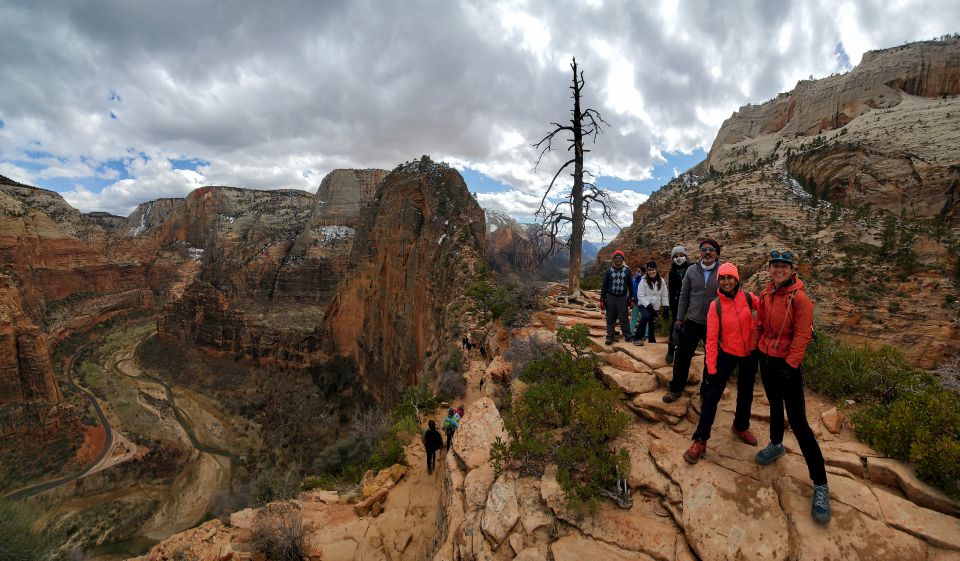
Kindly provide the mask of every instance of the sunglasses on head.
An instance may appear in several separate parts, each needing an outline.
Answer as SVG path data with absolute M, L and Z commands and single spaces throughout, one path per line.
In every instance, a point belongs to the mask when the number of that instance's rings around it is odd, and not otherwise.
M 791 251 L 786 251 L 772 250 L 770 253 L 770 258 L 775 260 L 778 259 L 783 259 L 788 261 L 792 261 L 793 255 Z
M 717 252 L 715 248 L 711 246 L 700 247 L 700 251 L 706 253 L 712 253 Z

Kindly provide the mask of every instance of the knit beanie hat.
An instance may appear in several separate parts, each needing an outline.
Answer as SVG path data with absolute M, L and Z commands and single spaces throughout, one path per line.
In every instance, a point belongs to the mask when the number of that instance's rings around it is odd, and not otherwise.
M 736 266 L 730 262 L 725 262 L 719 267 L 718 274 L 718 278 L 722 276 L 733 276 L 739 283 L 740 277 L 738 270 Z
M 671 254 L 671 258 L 676 255 L 679 254 L 687 255 L 687 253 L 686 249 L 682 246 L 678 245 L 673 248 Z
M 709 238 L 701 239 L 698 247 L 702 248 L 705 245 L 709 244 L 716 249 L 716 253 L 719 257 L 721 250 L 721 246 L 716 240 Z
M 648 269 L 652 269 L 650 268 L 656 269 L 657 267 L 657 265 L 655 261 L 650 261 L 646 264 L 646 268 Z
M 625 256 L 624 253 L 620 250 L 616 250 L 613 254 L 612 258 L 614 258 L 618 256 L 623 257 L 625 260 Z

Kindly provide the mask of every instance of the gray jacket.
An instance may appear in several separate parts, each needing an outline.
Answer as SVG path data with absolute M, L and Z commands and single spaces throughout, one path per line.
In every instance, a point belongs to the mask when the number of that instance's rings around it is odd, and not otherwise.
M 708 282 L 704 283 L 704 270 L 699 262 L 689 267 L 683 278 L 677 318 L 689 320 L 706 326 L 706 316 L 711 302 L 716 298 L 718 289 L 718 278 L 717 273 L 719 266 L 719 260 L 709 272 Z

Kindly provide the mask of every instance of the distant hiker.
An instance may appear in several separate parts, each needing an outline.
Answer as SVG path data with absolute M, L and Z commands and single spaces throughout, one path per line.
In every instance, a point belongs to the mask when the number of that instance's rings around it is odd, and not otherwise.
M 463 403 L 454 410 L 455 414 L 457 417 L 458 421 L 462 419 L 464 415 L 465 411 Z
M 757 439 L 749 430 L 751 410 L 757 366 L 755 326 L 759 300 L 752 293 L 741 290 L 738 270 L 732 263 L 726 262 L 718 268 L 719 290 L 707 313 L 706 366 L 701 396 L 702 403 L 699 421 L 693 436 L 693 443 L 683 456 L 687 462 L 693 464 L 706 454 L 706 446 L 716 414 L 718 404 L 734 368 L 738 370 L 736 410 L 732 430 L 738 438 L 749 445 L 757 446 Z
M 638 337 L 641 339 L 646 338 L 646 333 L 642 336 L 638 334 L 637 329 L 640 317 L 640 310 L 636 301 L 632 307 L 631 305 L 630 318 L 631 335 L 635 341 Z M 639 287 L 638 286 L 645 276 L 646 270 L 645 266 L 640 266 L 633 278 L 632 283 L 634 295 L 638 294 Z
M 600 300 L 600 308 L 606 312 L 606 345 L 612 344 L 616 335 L 615 326 L 618 321 L 625 341 L 631 340 L 631 333 L 627 313 L 636 301 L 630 269 L 623 264 L 625 259 L 623 251 L 617 250 L 613 255 L 611 266 L 605 271 L 601 287 Z
M 487 358 L 485 346 L 483 342 L 482 342 L 478 344 L 479 352 L 482 358 L 486 359 Z
M 679 245 L 673 248 L 671 254 L 671 267 L 668 277 L 669 303 L 669 310 L 672 316 L 670 324 L 670 334 L 666 359 L 667 364 L 673 364 L 675 352 L 679 341 L 679 335 L 680 329 L 676 327 L 678 315 L 679 302 L 683 278 L 690 265 L 686 249 Z
M 669 306 L 667 283 L 663 280 L 658 271 L 656 262 L 650 260 L 645 267 L 646 272 L 642 281 L 638 283 L 636 297 L 641 317 L 635 336 L 634 344 L 640 346 L 644 344 L 644 340 L 649 326 L 649 342 L 655 343 L 656 319 L 661 309 Z
M 428 474 L 432 474 L 435 464 L 435 456 L 436 452 L 444 447 L 443 437 L 437 429 L 436 424 L 434 420 L 428 420 L 428 428 L 423 435 L 423 443 L 425 447 L 426 453 L 427 466 Z
M 701 262 L 689 267 L 683 277 L 679 301 L 677 319 L 673 326 L 681 331 L 674 364 L 673 373 L 668 392 L 663 397 L 663 401 L 669 403 L 679 399 L 687 383 L 690 364 L 699 342 L 706 338 L 706 319 L 707 308 L 717 293 L 718 286 L 716 273 L 718 256 L 721 248 L 718 242 L 710 238 L 700 241 Z
M 448 409 L 448 414 L 444 419 L 441 426 L 445 433 L 447 438 L 446 445 L 446 449 L 449 450 L 452 445 L 452 440 L 456 431 L 459 426 L 459 420 L 456 416 L 454 408 Z
M 462 348 L 466 349 L 467 351 L 471 350 L 472 345 L 471 344 L 468 337 L 464 336 L 462 339 Z
M 758 341 L 760 373 L 767 399 L 770 405 L 770 443 L 756 455 L 756 461 L 762 465 L 769 464 L 786 454 L 782 443 L 784 432 L 784 408 L 792 431 L 803 454 L 813 486 L 812 517 L 819 522 L 826 523 L 831 519 L 828 485 L 822 452 L 807 421 L 802 370 L 802 365 L 806 349 L 812 339 L 813 304 L 804 290 L 804 284 L 796 275 L 792 251 L 774 250 L 769 253 L 768 269 L 772 280 L 760 294 L 756 330 Z

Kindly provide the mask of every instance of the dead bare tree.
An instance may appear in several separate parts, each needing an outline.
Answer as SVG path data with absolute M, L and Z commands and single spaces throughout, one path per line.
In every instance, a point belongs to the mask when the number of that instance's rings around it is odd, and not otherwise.
M 602 131 L 601 124 L 611 126 L 593 108 L 581 109 L 581 100 L 585 83 L 583 72 L 579 70 L 574 56 L 571 63 L 573 107 L 569 124 L 549 123 L 556 128 L 532 146 L 541 150 L 536 164 L 537 168 L 545 154 L 553 150 L 552 144 L 559 134 L 568 133 L 573 136 L 564 140 L 569 143 L 567 151 L 573 151 L 573 157 L 559 168 L 545 191 L 536 215 L 540 226 L 538 238 L 547 238 L 540 245 L 539 258 L 541 262 L 551 255 L 558 246 L 567 248 L 570 256 L 568 284 L 568 298 L 574 300 L 580 296 L 580 272 L 582 256 L 582 243 L 587 220 L 591 222 L 603 233 L 595 216 L 599 210 L 599 217 L 616 225 L 611 212 L 612 202 L 607 191 L 594 185 L 593 174 L 584 170 L 584 154 L 591 150 L 584 148 L 584 139 L 592 137 L 593 143 Z M 548 198 L 562 172 L 573 164 L 573 185 L 570 192 L 554 205 Z M 569 224 L 572 233 L 565 241 L 559 238 L 559 233 Z M 591 181 L 584 181 L 584 175 L 588 175 Z

